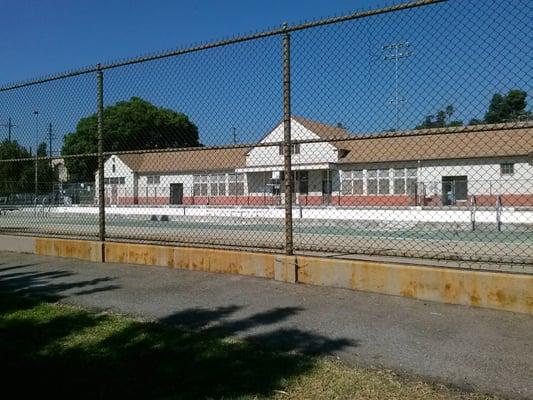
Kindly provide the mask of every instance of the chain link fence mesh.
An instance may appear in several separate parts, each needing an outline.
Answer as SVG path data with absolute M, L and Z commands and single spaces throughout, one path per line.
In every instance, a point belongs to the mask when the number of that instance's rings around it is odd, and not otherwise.
M 254 249 L 287 252 L 325 253 L 340 256 L 389 256 L 462 261 L 462 266 L 475 266 L 479 262 L 533 265 L 533 121 L 528 101 L 532 92 L 530 3 L 525 0 L 508 2 L 486 1 L 419 1 L 275 30 L 121 62 L 0 88 L 0 129 L 3 134 L 0 150 L 0 231 L 4 233 L 35 234 Z M 103 164 L 103 183 L 100 189 L 99 158 Z M 99 73 L 103 77 L 101 92 L 97 83 Z M 104 99 L 100 109 L 98 95 Z

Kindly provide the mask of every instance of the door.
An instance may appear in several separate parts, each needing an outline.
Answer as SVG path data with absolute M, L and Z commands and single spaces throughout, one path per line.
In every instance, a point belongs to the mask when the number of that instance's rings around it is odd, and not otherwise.
M 459 201 L 466 201 L 468 194 L 468 189 L 467 176 L 442 176 L 442 205 L 455 205 Z
M 181 183 L 172 183 L 174 184 L 170 184 L 170 204 L 183 204 L 183 184 Z

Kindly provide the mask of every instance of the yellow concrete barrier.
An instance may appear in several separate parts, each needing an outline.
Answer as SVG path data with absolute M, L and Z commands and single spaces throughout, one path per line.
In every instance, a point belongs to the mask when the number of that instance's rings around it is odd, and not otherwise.
M 162 266 L 207 272 L 228 273 L 267 278 L 288 282 L 297 282 L 317 285 L 339 287 L 445 303 L 456 304 L 533 314 L 533 275 L 480 271 L 394 263 L 304 256 L 286 256 L 278 254 L 186 247 L 177 247 L 147 244 L 87 241 L 36 237 L 35 242 L 35 254 L 78 258 L 84 260 Z
M 53 238 L 35 237 L 35 254 L 50 256 L 66 257 L 79 259 L 96 262 L 100 262 L 104 261 L 102 257 L 103 255 L 103 242 L 80 240 L 76 240 Z
M 298 264 L 298 282 L 310 284 L 339 287 L 414 298 L 445 303 L 466 305 L 533 314 L 533 275 L 467 270 L 411 265 L 300 256 L 297 260 Z
M 244 252 L 202 248 L 161 246 L 157 245 L 105 242 L 105 262 L 129 263 L 147 265 L 155 265 L 208 272 L 229 273 L 274 279 L 274 271 L 275 255 L 267 253 Z

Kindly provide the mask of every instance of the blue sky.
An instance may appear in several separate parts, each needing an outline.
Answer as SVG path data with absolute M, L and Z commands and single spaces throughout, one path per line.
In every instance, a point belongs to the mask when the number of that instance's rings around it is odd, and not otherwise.
M 451 103 L 457 110 L 455 117 L 464 121 L 482 116 L 492 94 L 518 87 L 532 93 L 531 43 L 525 38 L 532 37 L 531 10 L 528 0 L 501 2 L 490 0 L 463 0 L 292 33 L 293 113 L 333 124 L 340 122 L 354 132 L 376 132 L 396 127 L 395 108 L 388 103 L 395 95 L 394 62 L 384 60 L 383 44 L 409 40 L 411 55 L 399 63 L 398 92 L 406 101 L 399 110 L 399 129 L 412 128 L 424 117 Z M 294 23 L 381 6 L 383 2 L 367 1 L 187 1 L 31 1 L 2 1 L 0 31 L 5 40 L 0 49 L 0 85 L 80 67 L 232 36 L 277 27 L 284 21 Z M 105 72 L 106 105 L 138 95 L 160 106 L 184 112 L 198 125 L 202 141 L 207 144 L 229 144 L 232 126 L 237 128 L 239 141 L 249 143 L 258 139 L 281 118 L 281 38 L 271 38 Z M 52 122 L 56 133 L 54 151 L 59 151 L 62 136 L 73 130 L 79 119 L 94 112 L 94 74 L 0 94 L 0 124 L 10 117 L 19 125 L 15 130 L 21 143 L 31 145 L 34 141 L 35 121 L 32 110 L 40 110 L 39 135 L 45 137 L 45 124 Z M 0 128 L 0 137 L 5 137 L 5 128 Z
M 1 38 L 10 38 L 2 42 L 1 50 L 0 83 L 13 82 L 88 65 L 191 44 L 280 26 L 284 20 L 292 23 L 346 13 L 363 8 L 375 7 L 383 3 L 375 0 L 348 1 L 344 0 L 301 0 L 297 1 L 275 0 L 262 1 L 254 0 L 209 0 L 187 1 L 157 0 L 20 0 L 7 0 L 0 2 L 0 13 L 2 20 L 0 27 Z

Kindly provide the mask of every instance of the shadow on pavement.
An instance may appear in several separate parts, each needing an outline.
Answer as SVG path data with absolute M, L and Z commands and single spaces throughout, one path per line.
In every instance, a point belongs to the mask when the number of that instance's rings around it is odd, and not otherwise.
M 17 392 L 17 396 L 26 397 L 30 395 L 76 398 L 114 397 L 149 398 L 168 397 L 190 399 L 251 397 L 271 395 L 289 379 L 304 374 L 313 368 L 315 361 L 302 353 L 327 354 L 351 346 L 358 346 L 357 342 L 347 339 L 330 339 L 312 332 L 295 329 L 281 329 L 277 324 L 303 311 L 301 307 L 278 307 L 243 318 L 236 318 L 236 314 L 242 307 L 237 305 L 208 309 L 196 308 L 176 312 L 158 323 L 138 321 L 103 313 L 97 314 L 71 307 L 46 303 L 41 300 L 56 301 L 67 295 L 79 295 L 117 289 L 112 278 L 81 280 L 74 273 L 67 270 L 43 272 L 32 271 L 3 265 L 0 269 L 0 356 L 3 366 L 3 393 Z M 250 341 L 235 340 L 234 335 L 253 332 L 257 328 L 266 333 L 248 335 Z

